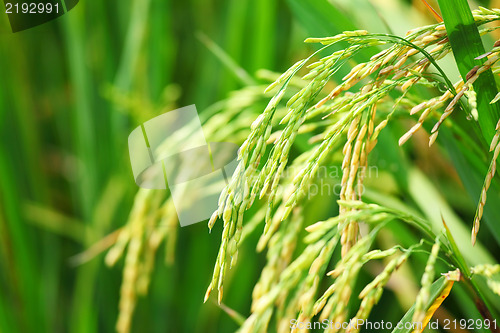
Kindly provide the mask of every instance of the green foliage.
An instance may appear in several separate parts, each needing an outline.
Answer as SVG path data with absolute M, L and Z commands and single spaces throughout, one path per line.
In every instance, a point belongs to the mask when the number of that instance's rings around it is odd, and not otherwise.
M 438 297 L 450 288 L 445 316 L 474 319 L 495 317 L 499 311 L 498 263 L 494 254 L 500 243 L 498 177 L 495 173 L 498 153 L 497 103 L 490 104 L 498 91 L 491 73 L 498 73 L 498 45 L 485 52 L 478 36 L 495 36 L 500 11 L 481 8 L 472 13 L 461 3 L 439 1 L 445 22 L 421 25 L 434 19 L 403 1 L 389 10 L 414 28 L 404 37 L 376 31 L 381 27 L 399 31 L 408 28 L 384 15 L 384 7 L 363 1 L 197 1 L 129 0 L 117 7 L 108 2 L 83 2 L 61 18 L 23 33 L 2 36 L 4 48 L 0 54 L 4 84 L 0 97 L 0 332 L 8 332 L 251 332 L 289 332 L 291 319 L 347 321 L 358 319 L 408 321 L 430 315 Z M 172 109 L 196 103 L 207 141 L 230 141 L 241 144 L 239 169 L 221 197 L 220 208 L 209 222 L 211 235 L 203 223 L 180 229 L 169 191 L 138 190 L 130 174 L 126 142 L 130 131 L 148 119 Z M 447 64 L 453 51 L 463 82 L 453 82 Z M 219 300 L 201 304 L 208 284 Z M 357 22 L 355 18 L 368 11 L 373 18 Z M 472 247 L 469 236 L 473 223 L 477 241 Z M 479 226 L 483 209 L 488 230 Z M 461 270 L 460 282 L 452 273 Z
M 480 66 L 484 63 L 484 59 L 477 59 L 485 53 L 478 29 L 474 20 L 472 13 L 466 0 L 440 0 L 439 3 L 453 52 L 455 60 L 463 80 L 466 81 L 467 74 L 476 66 Z M 481 127 L 482 133 L 487 142 L 490 142 L 496 132 L 494 127 L 500 116 L 500 105 L 495 103 L 490 103 L 495 97 L 498 92 L 493 74 L 489 69 L 474 84 L 474 90 L 480 92 L 478 98 L 478 122 Z

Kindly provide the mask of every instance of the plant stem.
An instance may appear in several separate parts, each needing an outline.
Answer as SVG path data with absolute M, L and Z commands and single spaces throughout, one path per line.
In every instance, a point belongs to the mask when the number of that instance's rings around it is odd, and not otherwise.
M 475 305 L 482 317 L 486 320 L 486 319 L 490 321 L 490 323 L 494 321 L 495 319 L 491 313 L 490 308 L 488 305 L 486 300 L 479 289 L 476 283 L 470 278 L 462 274 L 461 279 L 465 284 L 469 292 L 473 297 Z M 493 333 L 500 333 L 500 328 L 495 325 L 494 328 L 491 324 L 489 329 Z

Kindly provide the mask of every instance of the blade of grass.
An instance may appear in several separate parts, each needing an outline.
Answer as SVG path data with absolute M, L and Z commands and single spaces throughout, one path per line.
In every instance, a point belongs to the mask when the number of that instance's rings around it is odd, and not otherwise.
M 96 136 L 94 135 L 95 121 L 91 103 L 93 100 L 91 92 L 91 77 L 85 66 L 84 25 L 83 7 L 78 7 L 62 18 L 66 40 L 71 81 L 75 92 L 75 103 L 73 123 L 71 127 L 77 129 L 73 132 L 75 145 L 74 149 L 81 160 L 80 176 L 86 181 L 79 182 L 77 188 L 77 200 L 76 205 L 85 221 L 90 221 L 98 186 L 98 165 L 96 149 Z M 91 263 L 78 269 L 73 298 L 69 331 L 77 333 L 95 332 L 97 328 L 97 314 L 94 310 L 93 301 L 93 294 L 95 278 L 97 270 L 97 263 Z M 91 241 L 87 233 L 84 237 L 88 246 Z
M 245 35 L 245 30 L 248 24 L 248 20 L 246 14 L 250 7 L 250 1 L 246 0 L 242 0 L 236 1 L 227 2 L 226 5 L 227 14 L 225 17 L 226 30 L 224 32 L 224 39 L 223 48 L 232 59 L 241 64 L 243 58 L 243 54 L 246 45 L 242 37 Z M 224 94 L 236 88 L 237 87 L 235 79 L 231 76 L 223 75 L 221 79 L 220 86 L 221 92 Z
M 486 165 L 483 169 L 477 158 L 464 146 L 462 142 L 455 140 L 451 133 L 445 128 L 441 134 L 443 144 L 446 151 L 449 155 L 459 175 L 461 180 L 471 199 L 476 202 L 479 197 L 486 172 Z M 500 202 L 500 189 L 497 182 L 493 181 L 491 184 L 491 188 L 488 194 L 488 200 L 490 204 L 485 204 L 483 218 L 486 225 L 494 237 L 498 244 L 500 244 L 500 226 L 497 221 L 500 221 L 500 212 L 494 204 L 496 202 Z
M 356 27 L 349 18 L 348 18 L 335 7 L 325 0 L 287 0 L 288 4 L 299 21 L 302 24 L 309 34 L 318 37 L 326 37 L 335 35 L 347 30 L 356 30 Z
M 144 41 L 145 32 L 148 21 L 149 9 L 151 0 L 132 1 L 132 12 L 127 30 L 123 53 L 122 53 L 114 84 L 118 91 L 125 93 L 130 91 L 136 71 L 137 65 Z M 123 133 L 127 131 L 127 119 L 119 109 L 115 109 L 111 116 L 112 142 L 115 148 L 123 147 L 123 141 L 122 137 Z
M 451 232 L 446 223 L 444 218 L 442 216 L 442 219 L 443 225 L 445 229 L 446 239 L 449 243 L 449 247 L 452 252 L 453 250 L 453 257 L 455 260 L 460 271 L 468 277 L 470 277 L 470 272 L 469 268 L 466 263 L 464 258 L 457 245 Z
M 148 56 L 150 65 L 148 71 L 150 80 L 150 95 L 153 101 L 157 101 L 160 98 L 164 88 L 172 79 L 173 66 L 175 58 L 176 41 L 172 32 L 173 20 L 170 14 L 172 5 L 171 1 L 156 0 L 152 0 L 151 5 L 151 16 L 149 38 L 148 42 L 149 46 Z M 163 42 L 159 43 L 160 39 Z
M 496 263 L 495 259 L 479 241 L 474 247 L 469 240 L 469 232 L 467 227 L 460 220 L 441 196 L 429 180 L 422 172 L 417 169 L 412 169 L 409 173 L 409 188 L 410 194 L 420 208 L 425 214 L 428 220 L 433 222 L 436 232 L 442 229 L 442 216 L 445 217 L 447 225 L 453 233 L 456 240 L 457 248 L 463 255 L 467 264 L 471 266 L 477 265 L 483 263 Z M 482 291 L 486 290 L 469 279 L 465 279 L 474 292 L 474 296 L 480 295 L 482 303 L 485 304 L 487 309 L 492 313 L 493 295 Z M 455 261 L 460 261 L 455 255 Z M 466 269 L 464 273 L 468 273 Z
M 469 6 L 467 0 L 437 0 L 441 10 L 450 43 L 452 48 L 456 63 L 463 80 L 466 81 L 466 77 L 469 72 L 474 66 L 482 64 L 486 59 L 476 60 L 475 58 L 485 53 L 485 50 Z M 492 71 L 488 70 L 479 77 L 474 84 L 474 89 L 477 93 L 478 113 L 478 120 L 483 136 L 489 144 L 495 132 L 495 126 L 500 116 L 500 104 L 489 104 L 498 92 Z
M 410 195 L 424 214 L 426 219 L 433 223 L 433 230 L 437 235 L 443 228 L 441 216 L 445 218 L 448 226 L 453 233 L 458 244 L 460 244 L 460 249 L 469 265 L 474 265 L 482 263 L 496 263 L 495 259 L 486 249 L 483 245 L 478 243 L 474 248 L 469 241 L 469 230 L 456 214 L 453 211 L 448 204 L 442 197 L 429 179 L 418 169 L 412 168 L 408 172 L 409 180 L 408 190 Z
M 25 218 L 29 221 L 38 226 L 55 234 L 68 237 L 80 243 L 84 241 L 85 227 L 81 221 L 65 215 L 48 207 L 32 202 L 28 202 L 24 204 Z
M 27 224 L 23 216 L 22 203 L 27 198 L 46 204 L 50 201 L 50 194 L 48 190 L 48 183 L 40 163 L 45 157 L 42 152 L 41 132 L 46 130 L 39 125 L 39 117 L 33 117 L 33 113 L 43 109 L 36 103 L 34 87 L 25 83 L 28 78 L 36 79 L 31 76 L 34 69 L 33 56 L 22 51 L 22 40 L 13 38 L 6 41 L 5 46 L 10 52 L 0 52 L 3 61 L 11 65 L 4 68 L 3 76 L 11 78 L 0 96 L 0 110 L 2 114 L 0 126 L 4 148 L 0 147 L 0 152 L 5 174 L 0 173 L 0 178 L 6 187 L 13 186 L 0 194 L 0 214 L 5 214 L 2 218 L 2 237 L 4 256 L 6 285 L 12 286 L 12 293 L 4 299 L 8 304 L 17 303 L 21 311 L 15 309 L 9 316 L 11 331 L 21 331 L 33 322 L 37 323 L 36 329 L 41 332 L 50 331 L 57 317 L 50 309 L 54 308 L 58 295 L 57 270 L 59 254 L 58 241 L 53 235 L 45 232 L 40 233 L 34 238 L 32 227 Z M 51 35 L 46 36 L 47 45 L 52 45 Z M 28 263 L 23 262 L 23 258 L 32 261 Z M 39 291 L 39 285 L 45 286 Z M 25 249 L 23 243 L 29 244 Z M 24 253 L 19 258 L 18 253 Z M 36 278 L 30 274 L 36 274 Z M 26 291 L 27 297 L 23 296 Z
M 356 30 L 357 28 L 349 18 L 326 0 L 287 0 L 288 3 L 294 15 L 298 20 L 306 31 L 309 36 L 324 37 L 333 36 L 349 30 Z M 352 58 L 358 62 L 363 62 L 368 61 L 372 54 L 367 50 L 363 49 L 355 54 Z M 343 49 L 349 46 L 347 43 L 343 42 L 338 44 L 337 49 Z M 340 70 L 338 76 L 343 77 L 344 70 Z
M 229 55 L 204 33 L 199 30 L 196 35 L 197 38 L 220 60 L 235 78 L 239 80 L 241 84 L 246 85 L 255 85 L 256 81 L 241 67 L 239 66 L 237 62 L 232 59 Z
M 413 332 L 416 333 L 421 333 L 425 329 L 436 310 L 440 307 L 443 302 L 448 296 L 454 284 L 454 281 L 450 281 L 448 280 L 445 284 L 445 288 L 435 297 L 428 307 L 423 322 L 422 328 L 415 331 Z
M 476 281 L 471 279 L 471 273 L 469 267 L 466 265 L 465 260 L 458 247 L 451 232 L 447 226 L 444 218 L 442 218 L 445 229 L 446 236 L 452 251 L 453 251 L 452 256 L 456 262 L 459 268 L 462 275 L 462 281 L 464 281 L 470 289 L 473 294 L 475 299 L 475 303 L 482 316 L 486 319 L 492 320 L 490 311 L 488 310 L 493 307 L 491 307 L 486 298 L 482 295 L 481 290 Z
M 258 0 L 253 3 L 252 9 L 253 13 L 252 18 L 253 31 L 251 35 L 252 50 L 249 68 L 250 73 L 254 74 L 256 70 L 263 68 L 274 68 L 274 55 L 276 51 L 276 34 L 270 33 L 276 29 L 277 0 Z
M 19 302 L 18 318 L 20 331 L 26 331 L 34 332 L 38 328 L 43 329 L 45 324 L 39 308 L 41 304 L 40 299 L 38 276 L 37 253 L 34 249 L 33 235 L 27 229 L 21 215 L 19 188 L 15 182 L 14 169 L 11 162 L 7 158 L 8 154 L 1 143 L 0 146 L 0 185 L 0 198 L 2 212 L 5 216 L 6 226 L 1 228 L 8 231 L 10 243 L 8 244 L 11 262 L 3 269 L 11 274 L 10 280 L 12 284 L 11 288 L 13 293 Z M 30 320 L 22 320 L 23 318 L 29 318 Z M 33 323 L 31 320 L 37 320 Z
M 443 276 L 437 280 L 433 283 L 431 287 L 429 299 L 429 303 L 426 305 L 426 309 L 431 308 L 433 304 L 435 304 L 437 299 L 447 291 L 449 294 L 449 289 L 453 285 L 453 281 L 449 281 Z M 423 331 L 417 328 L 419 327 L 413 327 L 412 324 L 416 324 L 412 320 L 415 308 L 415 304 L 406 313 L 392 332 L 393 333 L 407 333 L 414 332 L 414 329 L 419 332 Z
M 422 1 L 424 4 L 433 15 L 436 19 L 438 22 L 442 22 L 443 20 L 441 16 L 426 0 L 422 0 Z
M 367 2 L 377 15 L 379 18 L 382 24 L 385 28 L 387 33 L 390 34 L 394 34 L 394 32 L 391 28 L 388 22 L 382 14 L 378 9 L 374 3 L 370 0 L 367 1 Z

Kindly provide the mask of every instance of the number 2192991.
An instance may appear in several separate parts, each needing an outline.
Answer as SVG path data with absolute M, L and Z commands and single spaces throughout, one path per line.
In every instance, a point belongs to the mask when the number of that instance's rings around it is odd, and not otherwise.
M 54 4 L 50 3 L 37 3 L 31 2 L 33 3 L 20 3 L 22 4 L 17 3 L 13 4 L 14 3 L 6 3 L 6 13 L 9 14 L 29 13 L 30 14 L 41 14 L 45 13 L 49 14 L 53 12 L 59 13 L 59 3 Z
M 497 329 L 497 323 L 496 319 L 494 320 L 484 319 L 476 319 L 478 320 L 470 319 L 467 320 L 465 319 L 456 320 L 458 319 L 451 320 L 446 318 L 443 323 L 443 328 L 446 330 L 453 329 L 451 330 L 456 330 L 457 328 L 464 329 L 472 330 L 486 328 L 484 329 L 488 329 L 492 328 Z

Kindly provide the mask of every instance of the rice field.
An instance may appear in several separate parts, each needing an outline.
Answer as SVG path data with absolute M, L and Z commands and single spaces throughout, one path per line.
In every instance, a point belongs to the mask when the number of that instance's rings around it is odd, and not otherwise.
M 216 1 L 127 0 L 120 2 L 81 2 L 56 19 L 13 34 L 2 20 L 0 116 L 0 333 L 34 332 L 173 332 L 500 332 L 500 187 L 496 164 L 500 149 L 499 37 L 500 5 L 499 1 L 431 0 L 294 0 Z M 215 142 L 239 145 L 234 166 L 224 184 L 178 195 L 166 159 L 159 170 L 160 186 L 148 189 L 135 178 L 134 162 L 170 155 L 177 142 L 185 143 L 200 133 L 209 145 L 210 165 L 214 171 Z M 200 117 L 181 125 L 175 135 L 149 132 L 148 121 L 193 104 Z M 202 210 L 197 195 L 216 196 L 211 214 L 184 227 L 180 205 L 193 214 Z M 142 158 L 133 157 L 128 137 L 136 128 L 145 140 Z M 188 166 L 171 172 L 181 176 Z

